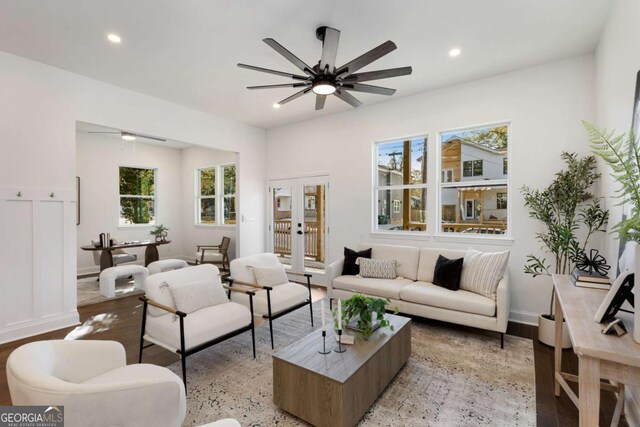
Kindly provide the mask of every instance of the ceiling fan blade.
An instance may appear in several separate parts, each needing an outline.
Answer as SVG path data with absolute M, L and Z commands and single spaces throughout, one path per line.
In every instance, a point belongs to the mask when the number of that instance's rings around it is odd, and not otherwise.
M 272 38 L 267 38 L 262 40 L 279 53 L 298 68 L 307 74 L 311 76 L 315 76 L 316 74 L 311 67 L 285 48 Z
M 311 91 L 310 87 L 302 90 L 286 98 L 279 102 L 277 104 L 282 105 L 300 97 Z
M 319 68 L 320 73 L 324 73 L 329 74 L 333 73 L 335 67 L 335 63 L 339 41 L 340 31 L 333 28 L 326 27 L 323 42 L 323 48 Z
M 336 70 L 336 75 L 343 78 L 348 76 L 354 73 L 358 70 L 391 52 L 398 47 L 393 42 L 389 40 L 346 64 Z
M 342 87 L 345 89 L 352 91 L 369 93 L 389 96 L 393 95 L 396 91 L 395 89 L 371 85 L 356 83 L 351 84 L 344 84 Z
M 350 94 L 345 90 L 337 89 L 334 93 L 335 96 L 354 107 L 358 107 L 363 104 L 356 98 Z
M 325 95 L 316 95 L 315 110 L 322 110 L 324 107 L 327 96 Z
M 255 86 L 250 86 L 246 88 L 248 89 L 263 89 L 280 88 L 299 87 L 308 86 L 308 84 L 306 83 L 290 83 L 286 84 L 267 85 Z
M 166 142 L 166 140 L 161 138 L 159 138 L 143 135 L 138 134 L 134 134 L 137 138 L 141 138 L 153 140 L 157 141 Z
M 281 76 L 287 77 L 298 80 L 305 80 L 309 77 L 307 76 L 296 75 L 290 73 L 273 70 L 255 66 L 239 63 L 237 65 L 238 67 L 252 70 L 262 72 L 273 74 Z
M 121 134 L 121 132 L 119 131 L 89 131 L 86 133 L 93 134 Z
M 412 67 L 410 66 L 405 67 L 389 69 L 367 72 L 352 74 L 345 78 L 344 81 L 346 82 L 348 81 L 359 82 L 382 79 L 400 76 L 409 75 L 412 73 Z

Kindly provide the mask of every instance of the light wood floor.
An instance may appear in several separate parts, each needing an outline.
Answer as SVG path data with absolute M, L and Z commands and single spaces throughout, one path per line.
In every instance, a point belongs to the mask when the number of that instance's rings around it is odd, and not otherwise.
M 141 322 L 142 305 L 136 296 L 91 305 L 79 308 L 80 319 L 83 325 L 73 328 L 68 328 L 5 344 L 0 345 L 0 405 L 10 405 L 11 401 L 6 382 L 6 361 L 11 351 L 25 343 L 38 340 L 65 338 L 69 335 L 79 339 L 91 339 L 114 340 L 122 343 L 126 350 L 128 363 L 137 363 Z M 555 398 L 553 394 L 553 350 L 537 341 L 537 328 L 532 326 L 510 323 L 508 333 L 514 335 L 533 339 L 535 362 L 537 417 L 537 426 L 558 426 L 565 427 L 578 425 L 578 411 L 564 392 L 560 398 Z M 144 362 L 166 366 L 179 360 L 177 356 L 159 347 L 153 346 L 145 350 Z M 615 403 L 613 393 L 602 391 L 600 425 L 609 425 Z M 566 350 L 563 359 L 563 371 L 576 374 L 578 369 L 577 358 L 571 350 Z M 313 288 L 312 297 L 314 301 L 326 296 L 323 288 Z M 414 321 L 430 324 L 439 322 L 425 319 L 416 318 Z M 499 335 L 496 333 L 496 345 L 499 345 Z M 261 324 L 265 320 L 257 319 L 256 323 Z M 623 418 L 620 425 L 627 426 Z

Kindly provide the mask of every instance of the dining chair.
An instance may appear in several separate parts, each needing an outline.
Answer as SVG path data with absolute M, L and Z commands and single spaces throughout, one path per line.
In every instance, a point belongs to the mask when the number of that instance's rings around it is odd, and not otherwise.
M 226 236 L 222 238 L 222 242 L 218 245 L 197 245 L 197 252 L 195 258 L 196 260 L 196 264 L 203 264 L 207 263 L 214 264 L 218 264 L 222 266 L 221 270 L 228 271 L 229 269 L 229 259 L 228 252 L 231 239 Z

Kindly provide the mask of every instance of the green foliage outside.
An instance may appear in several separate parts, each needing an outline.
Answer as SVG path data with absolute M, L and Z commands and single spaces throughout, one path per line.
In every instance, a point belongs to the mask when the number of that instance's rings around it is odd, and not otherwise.
M 154 220 L 155 214 L 154 198 L 155 192 L 155 170 L 127 167 L 120 167 L 119 172 L 119 180 L 121 215 L 129 224 L 147 224 Z M 141 197 L 126 197 L 128 196 L 143 196 Z
M 573 269 L 576 261 L 584 254 L 591 236 L 597 232 L 604 232 L 609 214 L 608 210 L 603 209 L 599 198 L 595 198 L 591 191 L 599 177 L 595 156 L 579 157 L 574 153 L 563 152 L 561 156 L 568 167 L 555 174 L 555 178 L 549 186 L 541 190 L 524 186 L 520 189 L 525 201 L 525 206 L 529 208 L 529 216 L 542 222 L 546 231 L 536 233 L 536 238 L 542 245 L 543 253 L 551 256 L 550 262 L 544 257 L 531 254 L 527 256 L 524 272 L 532 275 L 569 274 Z M 549 317 L 552 318 L 554 294 L 552 294 Z
M 502 149 L 507 148 L 508 142 L 508 126 L 498 126 L 498 127 L 478 129 L 471 131 L 461 133 L 460 136 L 469 141 L 494 149 Z

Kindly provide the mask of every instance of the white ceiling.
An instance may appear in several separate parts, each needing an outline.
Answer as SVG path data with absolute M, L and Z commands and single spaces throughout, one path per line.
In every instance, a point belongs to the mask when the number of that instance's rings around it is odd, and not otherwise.
M 178 141 L 165 139 L 162 141 L 152 139 L 144 138 L 144 135 L 136 133 L 130 130 L 123 130 L 82 122 L 76 122 L 76 132 L 86 134 L 96 134 L 106 138 L 112 139 L 114 142 L 121 143 L 122 141 L 121 136 L 121 132 L 133 133 L 137 135 L 136 144 L 140 143 L 160 146 L 172 148 L 181 149 L 192 147 L 194 145 Z M 163 138 L 157 136 L 149 135 L 158 138 Z
M 394 97 L 354 93 L 366 105 L 546 62 L 594 51 L 608 14 L 611 0 L 347 0 L 253 0 L 47 0 L 0 0 L 0 49 L 113 84 L 265 129 L 353 108 L 334 97 L 329 98 L 323 112 L 314 112 L 314 96 L 307 95 L 275 110 L 272 104 L 294 93 L 295 89 L 246 90 L 245 85 L 288 83 L 286 78 L 236 68 L 238 62 L 295 73 L 296 68 L 263 42 L 263 38 L 272 37 L 309 64 L 314 65 L 320 58 L 322 44 L 314 37 L 317 26 L 326 25 L 342 30 L 337 61 L 341 65 L 387 40 L 393 40 L 399 48 L 361 71 L 412 65 L 414 75 L 367 83 L 397 88 Z M 123 41 L 119 46 L 105 40 L 108 32 L 118 33 Z M 449 58 L 447 53 L 451 47 L 460 47 L 463 53 L 456 59 Z

